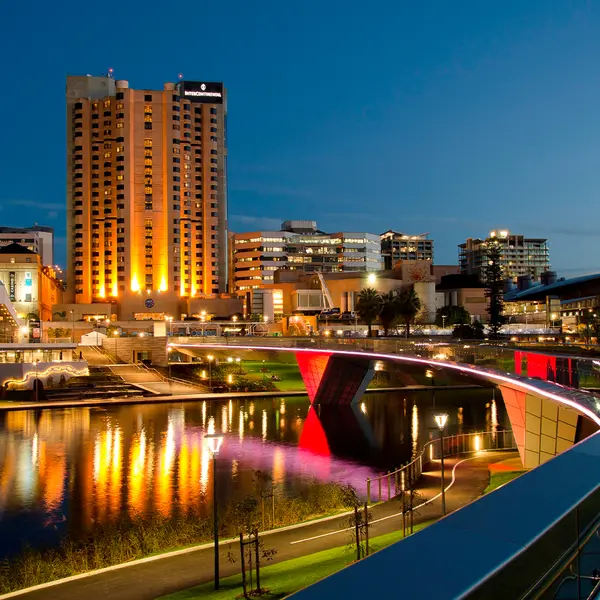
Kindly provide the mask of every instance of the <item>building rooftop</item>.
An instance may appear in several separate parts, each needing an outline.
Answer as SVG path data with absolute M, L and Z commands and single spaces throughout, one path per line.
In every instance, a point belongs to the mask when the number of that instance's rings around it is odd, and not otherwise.
M 532 300 L 549 295 L 557 294 L 571 287 L 582 284 L 596 281 L 600 284 L 600 273 L 577 277 L 560 281 L 547 285 L 543 285 L 539 284 L 525 290 L 519 291 L 511 291 L 505 295 L 505 300 L 511 301 L 526 300 Z
M 12 243 L 5 246 L 0 247 L 0 254 L 27 254 L 36 255 L 36 253 L 22 245 L 17 243 Z

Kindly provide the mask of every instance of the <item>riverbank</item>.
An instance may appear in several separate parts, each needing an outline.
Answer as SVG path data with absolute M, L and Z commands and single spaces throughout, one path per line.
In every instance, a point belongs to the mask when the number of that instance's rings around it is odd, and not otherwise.
M 208 543 L 198 547 L 126 563 L 98 571 L 86 573 L 51 583 L 1 596 L 0 600 L 17 597 L 27 600 L 78 600 L 82 597 L 99 598 L 109 594 L 112 600 L 150 600 L 210 582 L 213 576 L 213 543 Z M 347 515 L 267 531 L 262 534 L 266 548 L 278 550 L 271 564 L 277 564 L 321 551 L 339 547 L 348 537 L 348 519 Z M 446 500 L 448 512 L 456 510 L 478 498 L 489 482 L 489 464 L 505 458 L 508 454 L 501 452 L 486 452 L 470 458 L 448 458 L 445 467 L 445 477 L 448 482 Z M 440 489 L 440 470 L 424 474 L 418 490 L 426 502 L 415 516 L 415 524 L 437 519 L 441 516 Z M 400 505 L 397 499 L 371 507 L 373 538 L 396 531 L 401 527 Z M 239 565 L 226 561 L 226 551 L 237 552 L 239 542 L 222 541 L 221 577 L 236 576 L 240 586 Z M 204 597 L 213 598 L 210 593 Z
M 307 392 L 303 390 L 288 390 L 286 391 L 273 391 L 218 393 L 147 396 L 101 399 L 78 400 L 70 399 L 64 401 L 58 400 L 34 402 L 0 401 L 0 411 L 31 410 L 49 409 L 60 408 L 116 406 L 121 405 L 192 402 L 203 400 L 207 401 L 252 398 L 279 397 L 307 396 Z M 432 391 L 440 392 L 450 390 L 482 389 L 481 386 L 471 385 L 441 386 L 415 386 L 368 388 L 365 393 Z

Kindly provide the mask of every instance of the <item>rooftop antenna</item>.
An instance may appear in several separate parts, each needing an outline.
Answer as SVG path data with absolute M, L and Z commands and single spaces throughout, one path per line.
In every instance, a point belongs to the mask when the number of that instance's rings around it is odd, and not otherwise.
M 115 79 L 114 78 L 114 69 L 112 67 L 108 69 L 107 77 Z

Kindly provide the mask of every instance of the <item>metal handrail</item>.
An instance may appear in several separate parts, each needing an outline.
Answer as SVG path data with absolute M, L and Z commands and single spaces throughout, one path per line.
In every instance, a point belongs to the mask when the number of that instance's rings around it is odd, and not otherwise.
M 440 437 L 426 442 L 419 453 L 412 461 L 397 469 L 372 478 L 367 478 L 366 484 L 367 488 L 367 502 L 371 504 L 372 498 L 373 484 L 377 484 L 379 502 L 387 495 L 387 501 L 414 483 L 422 474 L 426 465 L 441 455 L 440 448 Z M 494 431 L 464 433 L 444 437 L 443 451 L 445 456 L 456 456 L 480 451 L 497 450 L 513 450 L 517 448 L 512 430 L 498 430 Z

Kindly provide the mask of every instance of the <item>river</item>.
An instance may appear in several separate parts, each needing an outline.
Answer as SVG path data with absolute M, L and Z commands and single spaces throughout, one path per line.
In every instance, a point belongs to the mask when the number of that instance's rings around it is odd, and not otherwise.
M 435 432 L 432 414 L 441 410 L 449 414 L 448 433 L 510 427 L 502 402 L 494 400 L 492 390 L 440 390 L 433 394 L 429 391 L 367 394 L 355 409 L 327 408 L 313 409 L 306 397 L 191 402 L 7 412 L 0 413 L 0 557 L 17 553 L 24 544 L 36 547 L 56 544 L 65 536 L 79 537 L 100 524 L 131 517 L 172 516 L 184 513 L 210 514 L 213 498 L 213 473 L 211 456 L 203 440 L 205 433 L 219 432 L 226 436 L 217 460 L 218 503 L 251 493 L 256 470 L 266 472 L 286 495 L 296 494 L 313 479 L 350 484 L 364 496 L 366 478 L 408 462 Z

